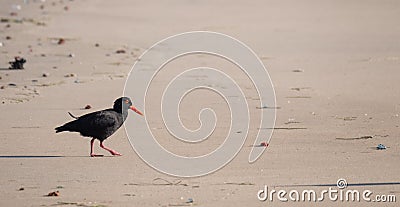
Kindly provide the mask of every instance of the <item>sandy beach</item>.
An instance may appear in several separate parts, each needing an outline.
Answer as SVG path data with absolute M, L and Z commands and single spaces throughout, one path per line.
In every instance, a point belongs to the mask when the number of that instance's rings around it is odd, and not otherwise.
M 2 118 L 0 122 L 0 206 L 233 206 L 398 206 L 400 198 L 400 92 L 400 41 L 400 1 L 348 1 L 228 1 L 148 1 L 62 0 L 53 1 L 47 0 L 2 0 L 0 4 L 0 109 Z M 245 93 L 251 117 L 247 140 L 235 159 L 220 170 L 205 176 L 190 178 L 175 177 L 164 174 L 147 165 L 133 150 L 124 128 L 119 130 L 104 143 L 124 155 L 113 157 L 96 144 L 95 151 L 107 155 L 96 159 L 89 156 L 89 139 L 74 133 L 55 134 L 54 128 L 72 120 L 67 112 L 79 115 L 111 107 L 114 100 L 123 95 L 125 82 L 133 65 L 140 55 L 157 42 L 167 37 L 189 31 L 212 31 L 229 35 L 249 46 L 265 65 L 273 83 L 276 96 L 276 122 L 271 141 L 266 151 L 255 163 L 249 164 L 247 160 L 259 127 L 260 113 L 256 92 L 250 81 L 238 72 L 231 73 Z M 202 90 L 183 100 L 180 110 L 183 124 L 192 130 L 199 127 L 198 112 L 205 107 L 213 107 L 219 116 L 216 129 L 210 139 L 196 145 L 176 141 L 166 130 L 160 117 L 160 93 L 179 71 L 200 65 L 221 68 L 232 67 L 214 57 L 193 56 L 170 64 L 154 81 L 146 108 L 146 119 L 161 145 L 174 153 L 190 156 L 199 156 L 216 148 L 223 142 L 229 127 L 229 110 L 221 97 Z M 371 201 L 332 201 L 327 197 L 322 201 L 279 201 L 275 195 L 274 200 L 260 201 L 256 194 L 267 185 L 269 189 L 291 191 L 313 190 L 318 193 L 331 187 L 336 189 L 337 179 L 344 179 L 348 182 L 347 190 L 372 191 Z M 22 70 L 10 70 L 8 62 L 13 60 L 17 55 L 27 60 Z M 376 194 L 397 199 L 391 202 L 376 202 Z M 59 191 L 59 196 L 46 196 L 51 192 Z M 382 150 L 376 150 L 380 143 L 387 147 Z M 131 112 L 130 117 L 138 116 Z

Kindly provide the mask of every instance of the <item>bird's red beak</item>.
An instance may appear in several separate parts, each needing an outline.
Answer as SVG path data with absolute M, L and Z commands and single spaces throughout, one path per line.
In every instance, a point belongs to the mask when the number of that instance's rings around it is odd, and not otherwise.
M 138 114 L 143 116 L 143 113 L 141 112 L 133 106 L 129 106 L 131 107 L 129 108 Z

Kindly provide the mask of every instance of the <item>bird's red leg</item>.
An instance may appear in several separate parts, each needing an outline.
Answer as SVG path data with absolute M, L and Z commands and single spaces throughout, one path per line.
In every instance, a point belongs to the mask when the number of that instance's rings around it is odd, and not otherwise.
M 106 147 L 103 145 L 103 141 L 100 141 L 100 147 L 110 152 L 112 155 L 121 156 L 121 154 L 111 149 Z
M 94 138 L 89 142 L 91 143 L 91 147 L 90 156 L 93 157 L 100 157 L 104 155 L 100 155 L 94 154 L 94 150 L 93 149 L 95 138 Z

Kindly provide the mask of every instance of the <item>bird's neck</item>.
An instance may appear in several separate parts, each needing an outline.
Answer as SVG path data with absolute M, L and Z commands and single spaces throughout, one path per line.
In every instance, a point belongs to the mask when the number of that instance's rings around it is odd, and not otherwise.
M 122 108 L 113 108 L 114 111 L 118 113 L 124 114 L 128 114 L 128 110 L 127 109 L 123 110 Z

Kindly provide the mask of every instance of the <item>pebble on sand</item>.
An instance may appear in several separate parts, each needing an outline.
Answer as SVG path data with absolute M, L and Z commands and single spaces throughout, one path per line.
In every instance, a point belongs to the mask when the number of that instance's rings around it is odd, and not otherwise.
M 292 72 L 304 72 L 304 70 L 300 69 L 296 69 L 292 70 Z
M 60 38 L 57 43 L 59 45 L 64 44 L 65 43 L 65 39 L 61 38 Z
M 76 74 L 72 73 L 64 75 L 64 77 L 76 77 Z
M 59 191 L 55 191 L 48 193 L 47 196 L 60 196 L 60 195 Z
M 381 145 L 380 143 L 377 147 L 377 150 L 384 150 L 388 148 L 384 145 L 382 143 Z
M 118 49 L 120 50 L 116 50 L 117 55 L 118 54 L 122 54 L 127 52 L 123 49 Z

